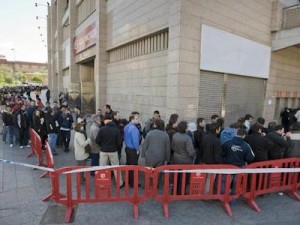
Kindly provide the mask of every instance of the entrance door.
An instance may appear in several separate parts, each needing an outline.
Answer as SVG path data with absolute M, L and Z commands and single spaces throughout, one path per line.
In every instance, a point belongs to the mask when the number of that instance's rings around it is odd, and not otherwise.
M 80 68 L 81 94 L 81 111 L 84 113 L 95 113 L 95 92 L 94 73 L 94 59 L 93 59 L 89 61 L 84 63 L 85 64 L 80 64 Z

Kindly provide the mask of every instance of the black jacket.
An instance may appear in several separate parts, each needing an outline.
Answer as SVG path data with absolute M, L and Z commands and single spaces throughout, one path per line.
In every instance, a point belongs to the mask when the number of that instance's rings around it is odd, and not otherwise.
M 256 162 L 265 161 L 269 159 L 268 155 L 269 153 L 269 151 L 271 151 L 273 147 L 273 143 L 267 138 L 256 132 L 253 132 L 253 133 L 245 138 L 245 140 L 251 147 L 255 155 L 253 162 Z
M 59 125 L 57 120 L 55 116 L 53 116 L 50 114 L 46 114 L 46 119 L 45 117 L 46 122 L 47 132 L 49 134 L 54 133 L 58 133 Z
M 268 133 L 266 137 L 270 140 L 271 140 L 273 144 L 273 148 L 269 152 L 269 158 L 270 160 L 279 159 L 283 158 L 284 156 L 291 144 L 291 142 L 290 138 L 286 138 L 288 139 L 286 140 L 282 137 L 277 132 L 273 131 L 273 132 Z
M 13 121 L 13 117 L 12 113 L 10 113 L 6 111 L 4 111 L 2 115 L 2 119 L 5 126 L 12 126 L 14 125 Z
M 221 157 L 222 152 L 221 143 L 220 141 L 215 134 L 210 133 L 204 136 L 201 148 L 202 150 L 202 159 L 203 163 L 208 164 L 221 164 L 222 162 L 222 155 Z
M 194 133 L 194 146 L 196 149 L 200 149 L 202 141 L 203 141 L 203 138 L 205 134 L 204 129 L 202 127 L 198 127 L 196 131 Z
M 101 151 L 104 152 L 115 152 L 119 149 L 121 142 L 121 137 L 120 132 L 118 128 L 113 122 L 110 122 L 105 125 L 106 126 L 101 127 L 97 135 L 95 142 L 101 147 Z
M 235 137 L 231 140 L 229 140 L 225 142 L 222 146 L 224 161 L 224 163 L 229 164 L 235 165 L 240 167 L 245 166 L 246 162 L 248 163 L 252 161 L 254 159 L 254 155 L 250 146 L 250 145 L 245 142 L 243 138 L 239 137 Z

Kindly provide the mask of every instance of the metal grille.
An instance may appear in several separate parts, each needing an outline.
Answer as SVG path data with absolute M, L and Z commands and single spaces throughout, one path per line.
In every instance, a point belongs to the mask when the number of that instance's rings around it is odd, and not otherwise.
M 224 75 L 220 73 L 209 72 L 205 71 L 200 71 L 200 89 L 199 102 L 198 115 L 199 117 L 203 117 L 206 121 L 210 121 L 210 118 L 212 114 L 216 114 L 220 115 L 221 113 L 222 105 L 223 93 L 223 89 Z
M 251 114 L 255 119 L 260 116 L 262 116 L 263 101 L 264 97 L 264 93 L 265 81 L 262 79 L 232 75 L 228 75 L 227 87 L 225 103 L 225 125 L 228 125 L 236 121 L 239 117 L 244 116 L 247 114 Z
M 283 25 L 283 29 L 289 29 L 297 27 L 300 27 L 300 4 L 298 4 L 291 7 L 284 8 L 283 11 L 284 18 Z

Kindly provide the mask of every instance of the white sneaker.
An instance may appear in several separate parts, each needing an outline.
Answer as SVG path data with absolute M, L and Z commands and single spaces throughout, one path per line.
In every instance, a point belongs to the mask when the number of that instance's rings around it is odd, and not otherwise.
M 25 147 L 32 147 L 30 145 L 26 145 Z
M 21 150 L 23 147 L 24 146 L 20 146 Z
M 10 144 L 10 147 L 13 147 L 13 144 Z

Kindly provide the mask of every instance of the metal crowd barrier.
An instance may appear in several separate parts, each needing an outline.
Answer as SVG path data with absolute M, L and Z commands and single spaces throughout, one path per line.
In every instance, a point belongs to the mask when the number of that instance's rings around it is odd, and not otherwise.
M 236 199 L 242 194 L 242 187 L 241 183 L 243 175 L 241 174 L 221 174 L 197 172 L 189 172 L 189 170 L 221 169 L 239 169 L 238 167 L 230 165 L 167 165 L 165 166 L 161 166 L 154 169 L 153 178 L 153 198 L 161 203 L 163 207 L 164 215 L 167 219 L 169 216 L 169 211 L 168 206 L 171 201 L 190 200 L 219 200 L 224 208 L 228 215 L 232 216 L 233 214 L 229 202 Z M 161 175 L 163 179 L 163 188 L 161 192 L 158 187 L 158 181 Z
M 54 199 L 57 203 L 65 205 L 67 209 L 65 216 L 65 222 L 70 222 L 72 215 L 75 206 L 81 203 L 112 202 L 130 202 L 133 206 L 133 213 L 135 218 L 138 218 L 138 204 L 149 199 L 151 192 L 150 185 L 151 169 L 141 166 L 123 166 L 95 171 L 95 177 L 91 179 L 90 170 L 86 167 L 71 166 L 73 167 L 66 167 L 55 170 L 52 177 L 52 193 L 43 200 L 46 201 L 50 199 Z M 133 188 L 130 188 L 129 183 L 129 173 L 131 170 L 134 174 L 134 183 Z M 112 175 L 113 171 L 116 171 L 117 182 L 113 186 Z M 124 188 L 120 188 L 121 184 L 119 179 L 122 173 L 125 184 Z M 81 181 L 81 173 L 84 173 L 85 179 L 84 185 Z M 143 189 L 139 188 L 139 181 L 143 181 Z M 60 188 L 60 181 L 63 181 L 64 188 Z M 79 169 L 84 169 L 84 172 L 74 172 Z
M 243 186 L 244 191 L 243 196 L 246 200 L 246 201 L 255 211 L 260 212 L 261 210 L 257 204 L 255 200 L 256 197 L 261 195 L 284 191 L 290 196 L 294 198 L 298 201 L 300 201 L 300 197 L 297 193 L 297 191 L 300 187 L 300 173 L 286 172 L 280 172 L 276 173 L 263 173 L 245 174 Z M 256 168 L 300 168 L 300 158 L 285 158 L 287 159 L 265 161 L 253 163 L 245 167 L 245 169 Z
M 45 144 L 46 150 L 45 148 L 46 167 L 54 169 L 54 161 L 51 149 L 47 140 Z M 41 175 L 40 178 L 43 178 L 47 176 L 48 174 L 49 176 L 51 172 L 47 171 Z
M 32 157 L 30 156 L 36 155 L 38 158 L 39 163 L 37 164 L 40 166 L 44 166 L 43 159 L 42 147 L 42 143 L 41 139 L 37 133 L 34 129 L 30 128 L 30 138 L 31 144 L 30 142 L 31 148 L 31 153 L 26 157 Z

